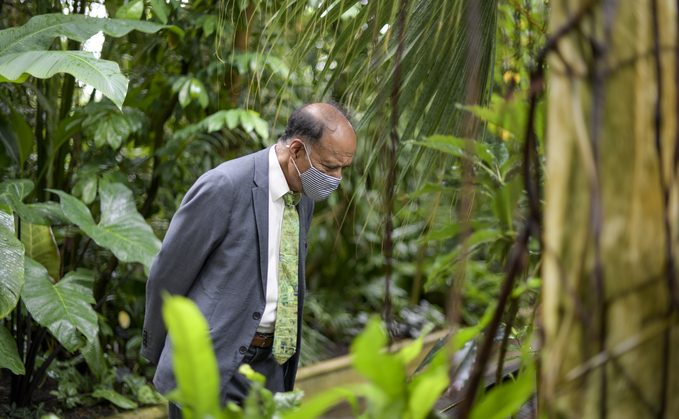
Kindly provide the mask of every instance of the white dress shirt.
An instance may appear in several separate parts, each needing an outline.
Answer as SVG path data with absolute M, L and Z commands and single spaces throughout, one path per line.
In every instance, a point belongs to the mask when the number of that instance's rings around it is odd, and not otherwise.
M 263 333 L 269 333 L 273 332 L 276 318 L 278 291 L 278 279 L 280 244 L 283 213 L 285 206 L 283 196 L 290 190 L 276 154 L 274 145 L 269 150 L 269 214 L 268 255 L 268 264 L 265 311 L 262 317 L 257 331 Z

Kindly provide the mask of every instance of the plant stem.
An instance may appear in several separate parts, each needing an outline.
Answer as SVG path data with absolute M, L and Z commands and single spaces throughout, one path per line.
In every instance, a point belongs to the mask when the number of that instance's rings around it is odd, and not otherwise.
M 398 43 L 394 73 L 394 79 L 391 97 L 391 125 L 389 157 L 389 169 L 387 183 L 387 191 L 386 212 L 384 242 L 385 264 L 385 283 L 384 318 L 390 337 L 390 343 L 395 336 L 396 332 L 392 320 L 392 306 L 390 292 L 390 286 L 392 270 L 392 234 L 393 225 L 392 221 L 395 187 L 395 178 L 397 151 L 399 141 L 398 130 L 398 101 L 399 97 L 401 65 L 403 50 L 403 43 L 406 20 L 406 12 L 407 0 L 400 0 Z
M 46 327 L 39 326 L 36 337 L 27 354 L 25 366 L 25 375 L 21 377 L 20 390 L 20 394 L 26 394 L 31 380 L 30 379 L 33 373 L 35 365 L 35 361 L 37 357 L 40 347 L 46 335 L 47 331 Z M 27 400 L 28 403 L 30 401 L 30 397 Z
M 47 369 L 53 360 L 57 357 L 64 347 L 60 344 L 57 348 L 54 349 L 50 355 L 44 362 L 31 381 L 27 388 L 27 391 L 22 394 L 22 399 L 21 401 L 27 404 L 29 400 L 30 401 L 32 394 L 37 387 L 39 382 L 41 382 L 45 374 Z
M 37 146 L 38 168 L 45 169 L 48 161 L 48 153 L 45 142 L 44 132 L 44 111 L 40 101 L 38 101 L 36 113 L 35 131 L 34 135 Z M 43 202 L 45 199 L 44 189 L 46 188 L 46 175 L 39 178 L 34 193 L 39 202 Z M 42 94 L 43 86 L 43 80 L 37 80 L 37 91 Z
M 518 312 L 519 304 L 519 297 L 512 299 L 507 315 L 507 318 L 502 341 L 499 350 L 498 363 L 497 365 L 495 385 L 498 386 L 502 384 L 503 378 L 504 357 L 505 359 L 509 338 L 514 320 Z
M 93 239 L 89 238 L 84 247 L 79 258 L 74 266 L 72 270 L 74 271 L 78 268 L 84 257 L 86 251 L 88 247 L 92 240 Z

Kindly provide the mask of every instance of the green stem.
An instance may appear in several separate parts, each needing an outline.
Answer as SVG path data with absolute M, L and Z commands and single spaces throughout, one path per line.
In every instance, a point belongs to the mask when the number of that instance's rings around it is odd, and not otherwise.
M 40 171 L 45 171 L 48 163 L 48 151 L 46 147 L 44 133 L 45 124 L 44 123 L 44 110 L 39 100 L 36 113 L 35 140 L 37 145 L 38 167 Z M 39 178 L 34 193 L 38 201 L 43 202 L 45 199 L 44 189 L 46 188 L 46 179 L 44 176 Z M 43 80 L 37 80 L 37 91 L 42 92 L 43 88 Z

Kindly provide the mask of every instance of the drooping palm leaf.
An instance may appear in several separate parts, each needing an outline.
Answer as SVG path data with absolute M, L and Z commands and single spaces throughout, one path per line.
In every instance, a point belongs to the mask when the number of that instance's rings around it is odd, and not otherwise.
M 436 134 L 460 136 L 465 113 L 460 104 L 486 104 L 493 70 L 496 27 L 497 0 L 485 0 L 474 3 L 460 0 L 411 0 L 407 4 L 407 19 L 404 33 L 399 85 L 399 115 L 408 115 L 399 125 L 401 140 L 417 139 Z M 398 42 L 400 0 L 378 0 L 365 3 L 351 0 L 338 0 L 323 3 L 312 15 L 282 11 L 274 16 L 267 25 L 271 29 L 296 21 L 304 24 L 305 30 L 295 39 L 287 62 L 293 74 L 309 54 L 317 54 L 319 59 L 316 89 L 317 98 L 333 96 L 349 105 L 359 117 L 355 128 L 375 138 L 359 142 L 359 159 L 364 158 L 368 167 L 376 162 L 389 133 L 391 97 L 395 82 L 395 59 Z M 417 146 L 401 171 L 399 182 L 411 174 L 411 169 L 424 157 L 426 162 L 419 180 L 425 179 L 434 163 L 442 154 Z M 339 98 L 334 90 L 341 77 L 347 79 L 347 87 Z M 344 13 L 353 6 L 359 12 L 352 16 Z M 287 9 L 295 11 L 296 2 L 290 1 Z M 329 47 L 319 47 L 329 41 Z
M 240 109 L 231 109 L 229 110 L 221 110 L 214 113 L 205 118 L 198 123 L 190 125 L 174 133 L 174 139 L 185 139 L 192 135 L 196 135 L 202 133 L 211 133 L 222 129 L 226 126 L 230 131 L 241 125 L 248 134 L 264 139 L 268 139 L 268 125 L 266 121 L 259 117 L 257 112 Z

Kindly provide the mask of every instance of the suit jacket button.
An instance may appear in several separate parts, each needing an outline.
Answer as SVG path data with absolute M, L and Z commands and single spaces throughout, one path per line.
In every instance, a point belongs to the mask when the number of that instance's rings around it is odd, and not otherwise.
M 261 313 L 259 312 L 254 312 L 253 317 L 255 320 L 259 320 L 261 317 Z
M 245 354 L 247 352 L 247 348 L 245 346 L 241 346 L 239 349 L 239 353 L 241 354 Z

